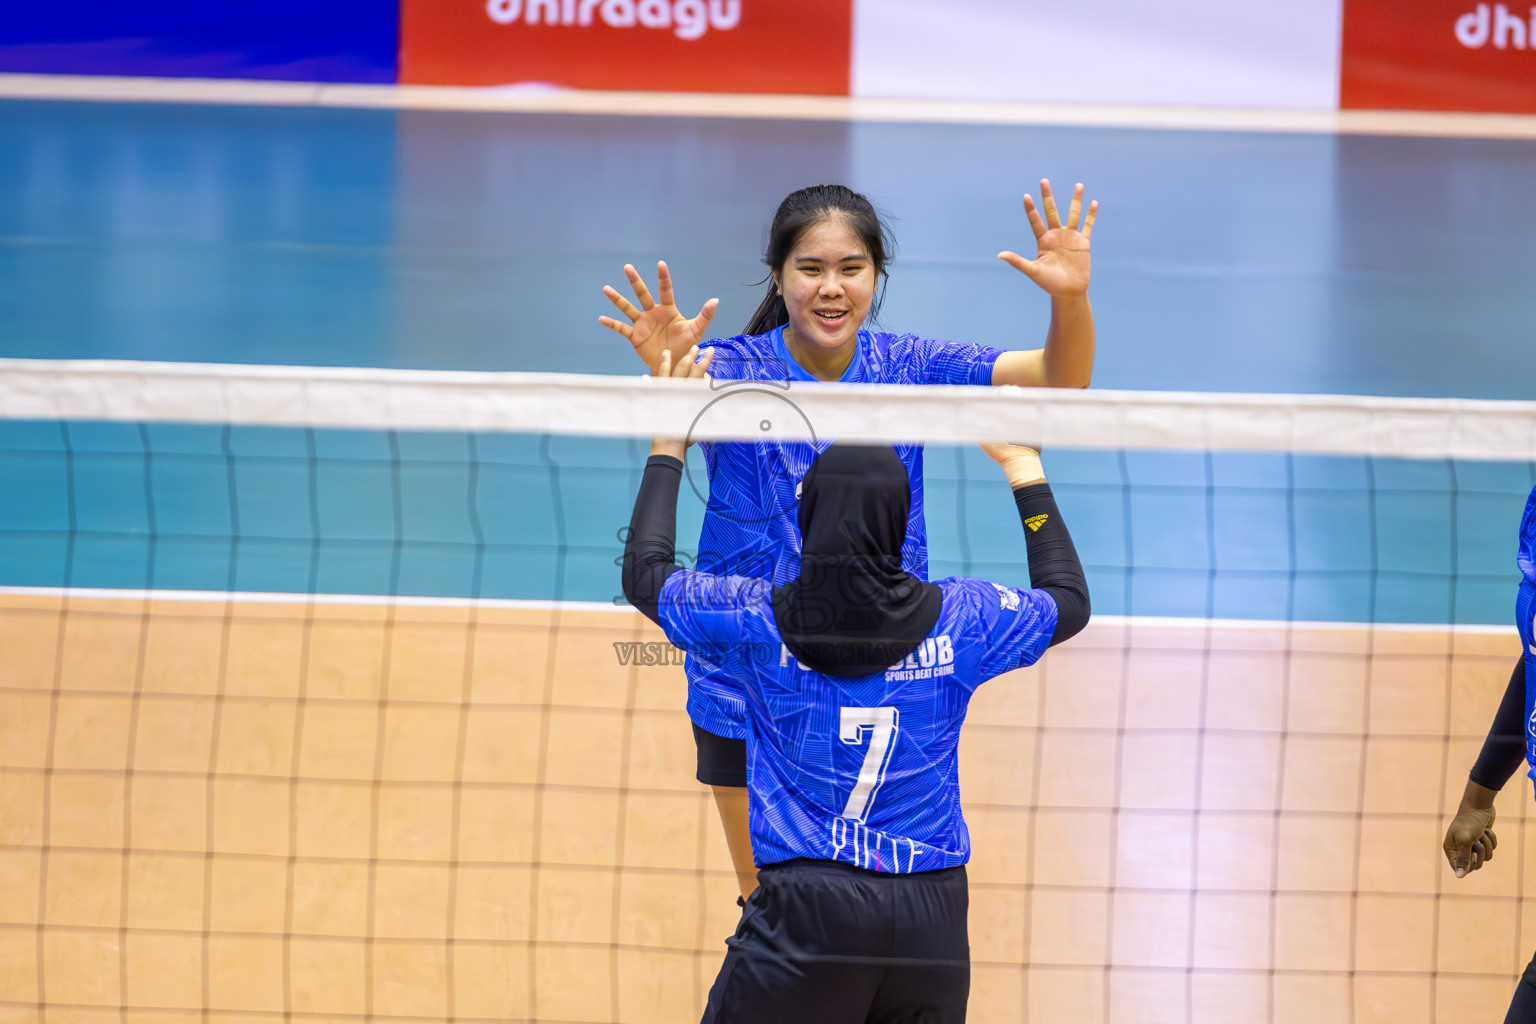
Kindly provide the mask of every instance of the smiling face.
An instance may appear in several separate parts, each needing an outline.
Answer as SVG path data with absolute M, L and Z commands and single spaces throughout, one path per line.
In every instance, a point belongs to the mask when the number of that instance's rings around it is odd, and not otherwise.
M 773 275 L 784 299 L 790 321 L 784 333 L 791 344 L 828 355 L 852 345 L 870 309 L 877 285 L 877 272 L 867 248 L 843 217 L 831 216 L 805 230 L 782 265 Z

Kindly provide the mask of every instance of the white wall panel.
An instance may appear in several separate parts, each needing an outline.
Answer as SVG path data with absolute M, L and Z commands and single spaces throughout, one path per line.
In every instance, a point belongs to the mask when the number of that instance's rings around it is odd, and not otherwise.
M 1337 107 L 1342 0 L 1291 0 L 1287 4 L 1198 0 L 1083 0 L 1079 4 L 1045 3 L 1040 0 L 855 0 L 852 93 L 861 96 L 1064 102 L 1320 108 Z

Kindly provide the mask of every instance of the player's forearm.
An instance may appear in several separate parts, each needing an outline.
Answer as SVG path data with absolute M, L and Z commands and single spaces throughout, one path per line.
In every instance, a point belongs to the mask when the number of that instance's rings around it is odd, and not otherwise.
M 1095 331 L 1093 314 L 1088 296 L 1084 294 L 1068 298 L 1051 298 L 1052 313 L 1042 357 L 1043 384 L 1050 387 L 1087 388 L 1091 381 L 1095 352 Z
M 1031 587 L 1048 592 L 1057 605 L 1058 621 L 1049 644 L 1054 645 L 1075 635 L 1086 625 L 1091 612 L 1085 575 L 1074 544 L 1048 484 L 1042 481 L 1014 488 L 1014 496 L 1026 537 Z
M 1500 790 L 1526 758 L 1525 718 L 1525 667 L 1523 656 L 1516 663 L 1479 755 L 1470 773 L 1467 791 L 1468 795 L 1492 794 Z M 1489 795 L 1486 803 L 1477 806 L 1490 806 L 1493 798 Z
M 1483 810 L 1492 806 L 1498 793 L 1497 789 L 1491 789 L 1476 782 L 1469 778 L 1464 790 L 1459 806 L 1459 810 Z
M 1085 295 L 1052 299 L 1052 315 L 1044 348 L 1003 352 L 993 364 L 991 382 L 994 386 L 1011 385 L 1030 387 L 1087 387 L 1091 380 L 1094 358 L 1095 334 L 1091 305 Z
M 623 592 L 628 601 L 654 621 L 659 621 L 659 604 L 662 585 L 676 568 L 675 556 L 676 503 L 682 468 L 680 458 L 658 454 L 648 459 L 633 512 L 626 540 L 622 571 Z

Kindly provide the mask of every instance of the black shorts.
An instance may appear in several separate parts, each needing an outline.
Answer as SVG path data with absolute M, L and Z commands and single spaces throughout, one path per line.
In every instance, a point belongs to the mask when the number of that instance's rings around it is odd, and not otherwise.
M 1526 968 L 1513 994 L 1504 1024 L 1536 1024 L 1536 956 Z
M 798 859 L 767 866 L 759 870 L 760 887 L 749 898 L 702 1017 L 704 1024 L 875 1024 L 957 1024 L 965 1019 L 970 977 L 967 880 L 964 867 L 912 874 L 879 873 L 831 861 Z
M 722 737 L 693 724 L 692 728 L 697 750 L 697 762 L 696 777 L 699 782 L 713 786 L 745 787 L 747 783 L 746 756 L 745 740 Z

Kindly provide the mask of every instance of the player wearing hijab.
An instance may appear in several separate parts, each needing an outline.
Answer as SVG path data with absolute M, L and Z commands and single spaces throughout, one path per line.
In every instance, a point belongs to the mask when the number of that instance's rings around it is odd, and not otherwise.
M 1048 646 L 1074 635 L 1089 619 L 1088 595 L 1081 566 L 1034 450 L 1008 445 L 982 446 L 1006 473 L 1023 523 L 1033 589 L 1018 589 L 967 577 L 925 582 L 901 568 L 912 491 L 905 466 L 893 448 L 832 445 L 820 453 L 804 476 L 797 517 L 802 543 L 799 574 L 788 582 L 683 569 L 674 563 L 675 515 L 684 444 L 660 439 L 653 442 L 628 532 L 623 569 L 624 594 L 677 645 L 731 671 L 740 684 L 748 764 L 749 819 L 760 884 L 749 899 L 705 1008 L 704 1022 L 826 1024 L 896 1021 L 963 1022 L 969 986 L 966 862 L 971 851 L 958 786 L 957 743 L 970 696 L 985 680 L 1036 661 Z M 691 352 L 680 376 L 702 376 Z
M 1472 769 L 1457 811 L 1442 845 L 1451 867 L 1459 879 L 1491 859 L 1498 841 L 1493 829 L 1495 795 L 1523 762 L 1530 777 L 1536 779 L 1536 669 L 1536 549 L 1536 488 L 1528 497 L 1521 525 L 1517 562 L 1522 578 L 1516 601 L 1516 618 L 1522 649 L 1479 756 Z M 1505 1019 L 1506 1024 L 1536 1024 L 1536 958 L 1532 959 L 1517 987 Z
M 1006 352 L 986 346 L 937 341 L 862 329 L 876 312 L 893 245 L 869 199 L 841 185 L 819 185 L 790 194 L 775 213 L 764 258 L 772 276 L 767 294 L 741 336 L 711 342 L 716 381 L 741 381 L 1004 385 L 1086 387 L 1090 380 L 1094 346 L 1093 315 L 1088 301 L 1089 241 L 1098 203 L 1082 206 L 1082 185 L 1075 188 L 1064 224 L 1047 181 L 1041 180 L 1042 212 L 1027 194 L 1023 202 L 1038 245 L 1035 261 L 1007 251 L 998 256 L 1031 278 L 1052 297 L 1052 316 L 1044 349 Z M 797 489 L 812 460 L 831 442 L 704 443 L 710 494 L 698 548 L 698 567 L 715 573 L 763 576 L 780 585 L 797 575 L 800 545 L 795 515 Z M 746 815 L 743 703 L 731 671 L 690 653 L 684 665 L 689 684 L 688 707 L 698 747 L 698 778 L 714 791 L 743 896 L 755 885 Z M 663 262 L 658 265 L 659 301 L 655 301 L 634 267 L 624 267 L 640 305 L 631 304 L 610 287 L 603 290 L 626 319 L 602 318 L 602 323 L 627 337 L 653 373 L 663 347 L 679 353 L 702 341 L 718 300 L 710 299 L 695 319 L 685 319 L 675 305 L 670 274 Z M 923 510 L 921 446 L 898 447 L 913 491 L 902 564 L 918 579 L 927 578 L 927 541 Z

